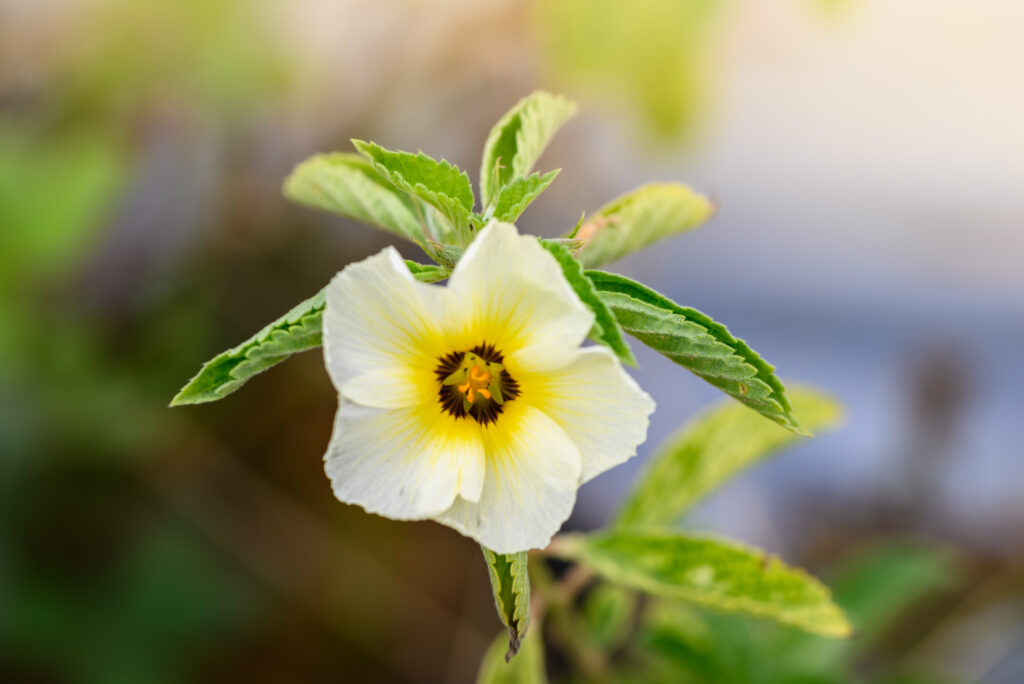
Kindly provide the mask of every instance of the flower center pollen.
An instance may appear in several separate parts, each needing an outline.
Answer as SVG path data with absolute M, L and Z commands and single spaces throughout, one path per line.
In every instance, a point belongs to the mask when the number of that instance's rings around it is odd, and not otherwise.
M 435 373 L 440 382 L 439 397 L 442 408 L 457 418 L 470 417 L 483 424 L 495 421 L 506 401 L 513 399 L 519 394 L 519 386 L 507 373 L 502 363 L 503 357 L 492 345 L 482 344 L 467 352 L 454 352 L 441 358 Z

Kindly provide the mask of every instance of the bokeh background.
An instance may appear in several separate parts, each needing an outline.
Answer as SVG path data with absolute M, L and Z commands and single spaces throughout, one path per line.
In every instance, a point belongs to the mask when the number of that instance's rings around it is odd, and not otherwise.
M 542 86 L 578 99 L 582 112 L 556 139 L 540 164 L 564 173 L 520 221 L 522 229 L 554 237 L 621 192 L 651 180 L 685 181 L 717 199 L 712 223 L 614 267 L 729 325 L 789 377 L 828 388 L 847 405 L 846 424 L 746 474 L 708 501 L 688 525 L 738 536 L 836 581 L 868 563 L 858 582 L 884 620 L 849 666 L 867 681 L 912 669 L 922 681 L 1024 682 L 1024 361 L 1024 5 L 1017 0 L 632 0 L 0 0 L 0 682 L 471 682 L 486 644 L 499 631 L 482 562 L 474 543 L 434 523 L 393 523 L 334 501 L 320 465 L 337 400 L 316 353 L 289 360 L 215 405 L 169 410 L 166 402 L 202 363 L 319 289 L 341 266 L 380 250 L 389 238 L 366 227 L 290 205 L 280 196 L 280 181 L 296 163 L 316 151 L 347 150 L 352 136 L 450 159 L 475 176 L 488 127 L 521 96 Z M 660 404 L 640 457 L 584 487 L 570 528 L 601 526 L 656 442 L 717 396 L 714 390 L 638 345 L 639 379 Z

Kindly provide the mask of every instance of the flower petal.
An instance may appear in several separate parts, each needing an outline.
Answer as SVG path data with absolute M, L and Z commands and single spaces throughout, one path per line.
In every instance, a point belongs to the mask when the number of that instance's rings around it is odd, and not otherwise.
M 546 546 L 570 514 L 574 505 L 580 472 L 580 453 L 563 429 L 541 411 L 518 399 L 507 403 L 499 420 L 482 431 L 486 460 L 486 473 L 478 503 L 459 497 L 451 507 L 434 518 L 452 527 L 497 553 L 510 553 Z
M 341 394 L 363 405 L 384 408 L 411 406 L 425 401 L 425 393 L 433 381 L 431 374 L 437 359 L 445 350 L 439 323 L 446 296 L 444 288 L 417 282 L 397 252 L 389 247 L 377 254 L 343 269 L 327 286 L 324 319 L 323 342 L 326 364 L 332 380 Z
M 532 236 L 519 235 L 512 224 L 492 222 L 481 231 L 457 264 L 449 281 L 450 296 L 444 322 L 456 344 L 470 348 L 485 341 L 496 346 L 513 364 L 534 367 L 556 367 L 570 361 L 574 351 L 585 338 L 593 324 L 594 315 L 579 299 L 566 280 L 558 263 Z
M 395 519 L 425 519 L 448 509 L 457 495 L 470 499 L 479 498 L 483 481 L 484 451 L 479 431 L 472 421 L 454 419 L 439 413 L 436 405 L 388 410 L 369 408 L 340 399 L 334 429 L 325 459 L 325 467 L 336 497 L 343 502 L 360 505 L 369 512 Z
M 637 448 L 645 439 L 650 415 L 656 406 L 654 402 L 625 371 L 613 353 L 604 347 L 589 347 L 577 350 L 578 356 L 573 362 L 554 371 L 523 376 L 521 382 L 528 392 L 524 397 L 558 423 L 576 444 L 582 456 L 581 484 L 634 456 Z

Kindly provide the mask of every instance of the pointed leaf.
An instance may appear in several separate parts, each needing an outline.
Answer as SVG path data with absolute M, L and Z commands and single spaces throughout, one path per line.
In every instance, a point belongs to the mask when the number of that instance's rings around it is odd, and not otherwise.
M 354 154 L 333 153 L 313 156 L 297 166 L 285 181 L 283 188 L 285 196 L 298 203 L 324 210 L 378 227 L 423 245 L 425 238 L 415 201 L 397 189 L 374 170 L 369 162 Z
M 800 570 L 787 566 L 775 556 L 729 541 L 685 536 L 671 531 L 629 529 L 586 535 L 567 535 L 557 538 L 552 551 L 561 557 L 576 561 L 613 583 L 658 596 L 679 599 L 725 612 L 740 612 L 777 620 L 823 636 L 848 637 L 851 633 L 850 626 L 842 612 L 832 601 L 829 590 L 817 580 Z
M 322 315 L 325 304 L 324 295 L 323 290 L 303 302 L 241 344 L 221 354 L 204 364 L 197 375 L 175 396 L 170 405 L 176 406 L 209 402 L 221 399 L 238 389 L 252 377 L 283 361 L 293 354 L 316 348 L 321 345 L 322 327 Z M 451 271 L 443 267 L 406 261 L 416 280 L 429 283 L 447 278 Z
M 615 524 L 619 527 L 657 527 L 673 525 L 697 502 L 739 472 L 766 457 L 794 443 L 800 438 L 794 433 L 763 419 L 735 402 L 725 400 L 694 419 L 659 447 L 620 510 Z M 802 425 L 814 431 L 834 427 L 841 414 L 841 406 L 829 396 L 809 388 L 791 387 L 788 392 Z
M 445 160 L 438 161 L 421 152 L 414 154 L 398 151 L 391 151 L 371 142 L 352 140 L 358 151 L 372 163 L 375 170 L 398 188 L 432 205 L 451 220 L 458 229 L 467 225 L 473 208 L 474 200 L 471 185 L 467 174 Z
M 221 354 L 204 364 L 200 371 L 172 400 L 171 406 L 202 403 L 218 400 L 235 391 L 255 375 L 275 365 L 293 354 L 315 348 L 321 345 L 322 314 L 325 304 L 324 295 L 322 291 L 298 305 L 283 316 L 268 325 L 242 344 Z
M 482 551 L 487 565 L 496 607 L 499 617 L 508 630 L 506 661 L 510 659 L 518 652 L 522 639 L 527 632 L 530 620 L 530 585 L 527 567 L 527 553 L 499 554 L 481 546 Z
M 517 178 L 502 188 L 495 205 L 494 218 L 500 221 L 513 222 L 520 216 L 527 206 L 535 200 L 551 183 L 561 170 L 556 169 L 542 176 L 535 173 L 525 178 Z
M 662 354 L 766 417 L 799 434 L 810 434 L 797 423 L 781 382 L 774 373 L 774 368 L 742 341 L 731 334 L 727 328 L 697 310 L 683 307 L 642 284 L 620 275 L 599 271 L 586 271 L 587 275 L 624 330 Z
M 476 680 L 477 684 L 547 684 L 544 657 L 544 645 L 540 637 L 539 631 L 536 627 L 525 637 L 521 653 L 510 661 L 506 660 L 507 639 L 502 635 L 497 636 L 485 654 Z
M 485 144 L 480 177 L 482 204 L 485 209 L 491 207 L 496 201 L 502 188 L 516 178 L 525 177 L 530 171 L 554 134 L 577 110 L 577 105 L 566 98 L 543 91 L 537 91 L 521 100 L 501 118 L 491 131 Z
M 703 224 L 713 213 L 714 207 L 708 198 L 681 184 L 667 183 L 645 185 L 616 199 L 588 218 L 576 232 L 575 237 L 586 241 L 577 258 L 586 266 L 593 267 L 613 261 L 662 239 L 688 230 Z
M 589 335 L 591 339 L 610 348 L 626 364 L 636 366 L 636 361 L 629 347 L 623 338 L 622 331 L 614 314 L 599 294 L 590 280 L 586 277 L 581 266 L 572 256 L 567 248 L 557 242 L 541 239 L 541 244 L 554 256 L 561 266 L 566 278 L 582 302 L 595 313 L 595 321 Z

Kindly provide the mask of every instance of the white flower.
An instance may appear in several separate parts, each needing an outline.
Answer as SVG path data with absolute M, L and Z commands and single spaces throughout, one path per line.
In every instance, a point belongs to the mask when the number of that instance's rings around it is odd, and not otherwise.
M 579 485 L 631 457 L 645 437 L 653 402 L 624 371 L 614 354 L 603 347 L 580 348 L 595 320 L 591 311 L 578 299 L 554 258 L 531 237 L 519 235 L 513 225 L 493 222 L 481 231 L 456 266 L 446 286 L 418 283 L 393 247 L 343 269 L 327 287 L 323 342 L 327 367 L 341 398 L 325 462 L 337 498 L 395 520 L 432 519 L 450 526 L 496 552 L 509 553 L 545 546 L 571 513 Z

